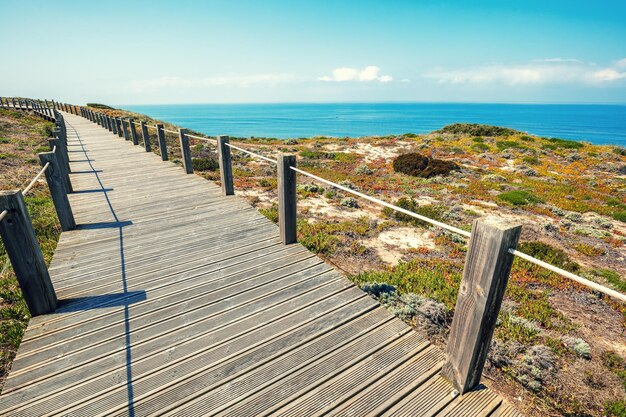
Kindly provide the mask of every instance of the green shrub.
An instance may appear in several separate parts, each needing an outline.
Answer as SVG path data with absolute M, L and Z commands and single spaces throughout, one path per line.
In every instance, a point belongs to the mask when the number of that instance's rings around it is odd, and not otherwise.
M 354 162 L 359 158 L 359 155 L 353 153 L 339 152 L 333 155 L 335 156 L 332 159 L 339 162 L 353 163 Z
M 623 211 L 618 211 L 613 213 L 612 216 L 614 219 L 622 222 L 626 223 L 626 210 L 621 210 Z
M 442 220 L 444 210 L 441 206 L 431 205 L 426 205 L 420 206 L 413 199 L 406 197 L 402 197 L 395 202 L 394 204 L 399 207 L 438 221 Z M 387 207 L 383 208 L 383 214 L 389 218 L 393 218 L 399 221 L 410 223 L 414 225 L 424 227 L 430 225 L 428 223 L 403 213 L 399 212 Z
M 489 145 L 488 145 L 484 143 L 474 143 L 476 144 L 472 145 L 472 149 L 473 149 L 478 152 L 484 152 L 489 150 L 490 149 Z
M 594 274 L 598 276 L 603 278 L 612 285 L 619 290 L 626 293 L 626 281 L 622 280 L 620 274 L 612 270 L 608 269 L 599 269 L 594 271 Z
M 547 149 L 555 150 L 556 149 L 579 149 L 585 146 L 580 142 L 570 140 L 566 140 L 557 138 L 544 138 L 544 141 L 550 142 L 542 145 L 542 148 Z
M 517 206 L 520 206 L 528 204 L 532 204 L 542 202 L 542 200 L 526 191 L 520 190 L 513 190 L 515 191 L 510 191 L 499 194 L 496 198 L 501 201 Z
M 460 169 L 458 165 L 451 161 L 445 161 L 424 156 L 418 153 L 406 153 L 398 156 L 393 162 L 393 168 L 395 172 L 397 172 L 416 177 L 429 178 L 439 175 L 448 175 L 451 171 Z
M 274 223 L 278 223 L 279 218 L 277 217 L 279 216 L 278 211 L 278 207 L 275 203 L 272 207 L 268 208 L 263 208 L 259 209 L 259 212 Z
M 481 124 L 461 123 L 456 123 L 445 126 L 437 132 L 459 134 L 465 134 L 475 136 L 507 136 L 520 133 L 522 133 L 510 128 L 495 126 Z
M 516 141 L 508 140 L 504 141 L 498 141 L 496 142 L 496 146 L 502 151 L 510 148 L 519 149 L 527 149 L 527 147 L 523 145 Z
M 616 147 L 614 148 L 613 148 L 612 152 L 618 155 L 626 156 L 626 148 L 624 147 Z
M 530 242 L 524 242 L 518 245 L 518 249 L 522 252 L 563 269 L 575 273 L 580 271 L 580 265 L 570 259 L 568 255 L 563 251 L 546 243 L 538 241 L 534 241 Z
M 523 162 L 524 162 L 530 165 L 538 165 L 541 163 L 539 159 L 537 157 L 531 156 L 527 156 L 523 158 Z
M 608 402 L 605 407 L 605 412 L 607 416 L 612 417 L 626 417 L 626 400 L 622 400 L 620 401 L 616 401 Z
M 219 164 L 217 160 L 210 158 L 192 158 L 192 164 L 193 170 L 198 171 L 215 171 L 219 168 Z
M 277 178 L 263 178 L 258 181 L 258 185 L 261 187 L 266 188 L 273 188 L 277 187 Z
M 534 140 L 534 138 L 530 136 L 526 135 L 519 136 L 521 137 L 519 138 L 523 141 L 529 142 L 533 142 Z
M 335 159 L 336 156 L 335 153 L 329 152 L 319 151 L 303 150 L 298 154 L 302 157 L 308 159 Z
M 89 107 L 91 107 L 101 109 L 105 109 L 114 110 L 114 108 L 107 105 L 102 104 L 98 103 L 89 103 L 85 104 Z

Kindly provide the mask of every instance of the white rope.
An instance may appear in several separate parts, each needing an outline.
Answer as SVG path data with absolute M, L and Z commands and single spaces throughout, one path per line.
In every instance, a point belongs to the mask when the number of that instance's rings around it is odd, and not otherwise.
M 384 206 L 394 210 L 418 219 L 466 237 L 470 237 L 471 233 L 455 227 L 429 218 L 391 204 L 384 201 L 340 185 L 294 167 L 289 167 L 294 171 L 329 185 L 367 200 Z
M 157 130 L 159 129 L 155 126 L 150 125 L 146 124 L 146 127 L 149 128 Z
M 197 135 L 186 134 L 188 137 L 201 140 L 217 142 L 218 141 L 214 138 L 207 137 L 195 136 Z
M 626 302 L 626 295 L 619 292 L 603 286 L 599 284 L 581 277 L 572 273 L 552 265 L 519 251 L 514 249 L 509 249 L 509 253 L 519 257 L 527 261 L 542 267 L 563 276 L 568 278 L 588 287 L 620 300 Z
M 226 143 L 226 145 L 242 152 L 261 159 L 271 163 L 273 164 L 277 164 L 277 161 L 276 161 L 272 159 L 246 150 L 242 148 L 236 146 L 229 143 Z
M 23 190 L 22 194 L 25 195 L 33 188 L 36 183 L 36 182 L 44 173 L 48 168 L 50 166 L 50 162 L 47 162 L 37 175 L 34 178 L 28 186 Z
M 166 129 L 163 128 L 162 130 L 165 132 L 173 134 L 179 134 L 179 132 Z
M 0 213 L 0 221 L 2 221 L 6 216 L 8 214 L 8 210 L 5 210 Z

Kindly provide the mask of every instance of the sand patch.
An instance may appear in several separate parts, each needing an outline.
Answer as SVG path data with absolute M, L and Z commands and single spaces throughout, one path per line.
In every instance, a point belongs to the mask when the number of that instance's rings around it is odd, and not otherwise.
M 407 249 L 415 249 L 421 247 L 425 247 L 429 249 L 434 249 L 435 245 L 433 233 L 429 231 L 411 227 L 398 227 L 381 232 L 377 237 L 364 241 L 363 244 L 374 249 L 379 258 L 384 262 L 391 265 L 396 265 L 403 257 Z
M 312 216 L 323 217 L 324 219 L 333 218 L 348 220 L 355 220 L 364 217 L 375 220 L 380 218 L 381 214 L 379 210 L 368 208 L 348 208 L 331 204 L 326 198 L 319 196 L 298 200 L 298 206 L 301 208 L 306 208 Z

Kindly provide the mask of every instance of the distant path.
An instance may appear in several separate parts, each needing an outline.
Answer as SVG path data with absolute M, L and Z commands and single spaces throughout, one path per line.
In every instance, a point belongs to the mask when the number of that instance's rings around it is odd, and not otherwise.
M 65 113 L 74 191 L 69 197 L 79 229 L 62 234 L 49 270 L 60 301 L 56 313 L 32 318 L 0 398 L 0 415 L 147 415 L 151 414 L 260 416 L 265 415 L 311 416 L 325 413 L 350 416 L 380 415 L 489 415 L 500 407 L 501 399 L 485 388 L 455 398 L 451 385 L 439 375 L 443 360 L 443 353 L 299 244 L 281 245 L 277 227 L 239 197 L 223 197 L 218 186 L 195 175 L 186 175 L 181 168 L 135 146 L 83 118 Z M 502 416 L 515 414 L 502 407 Z

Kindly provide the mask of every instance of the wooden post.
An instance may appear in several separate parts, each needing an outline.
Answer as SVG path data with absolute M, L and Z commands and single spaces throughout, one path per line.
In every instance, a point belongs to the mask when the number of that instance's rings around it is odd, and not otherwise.
M 122 119 L 123 135 L 123 136 L 126 141 L 130 140 L 130 135 L 128 131 L 128 120 Z
M 218 136 L 217 139 L 218 156 L 220 171 L 222 193 L 225 195 L 233 195 L 234 193 L 233 177 L 232 172 L 232 164 L 230 148 L 227 144 L 229 143 L 229 136 Z
M 50 164 L 45 173 L 46 178 L 50 192 L 62 230 L 65 231 L 76 229 L 76 225 L 71 207 L 67 195 L 68 191 L 65 184 L 63 177 L 65 173 L 61 162 L 53 152 L 47 152 L 45 153 L 40 153 L 39 156 L 42 166 L 49 162 Z M 56 152 L 60 152 L 58 148 Z
M 144 147 L 146 152 L 151 152 L 151 147 L 149 135 L 146 123 L 145 121 L 141 121 L 140 124 L 141 124 L 141 128 L 142 136 Z
M 478 385 L 490 345 L 510 272 L 514 256 L 507 251 L 516 247 L 521 231 L 521 226 L 508 224 L 501 219 L 478 219 L 474 221 L 453 320 L 446 350 L 446 358 L 442 373 L 462 395 Z
M 122 124 L 121 118 L 117 116 L 115 121 L 117 130 L 118 137 L 123 137 Z
M 62 141 L 58 138 L 49 139 L 49 145 L 52 150 L 56 145 L 57 151 L 56 155 L 59 165 L 62 169 L 62 177 L 65 187 L 68 193 L 73 192 L 73 187 L 69 175 L 69 159 L 67 153 L 65 153 L 66 149 Z
M 278 165 L 277 169 L 278 179 L 278 193 L 279 219 L 280 237 L 284 245 L 297 242 L 297 226 L 296 228 L 297 215 L 296 172 L 290 168 L 296 166 L 296 159 L 295 155 L 280 154 L 278 158 Z
M 57 304 L 57 298 L 38 242 L 20 189 L 10 191 L 0 191 L 0 212 L 6 209 L 9 213 L 0 223 L 0 232 L 8 255 L 16 275 L 25 300 L 32 315 L 35 316 L 53 312 Z
M 111 118 L 111 120 L 112 132 L 117 135 L 118 134 L 117 129 L 117 122 L 116 118 Z
M 160 151 L 162 160 L 165 161 L 169 160 L 168 159 L 167 148 L 165 136 L 165 133 L 163 129 L 163 124 L 158 124 L 156 125 L 157 129 L 157 132 Z
M 133 117 L 129 119 L 129 124 L 131 136 L 132 141 L 134 145 L 138 145 L 138 137 L 135 126 Z
M 193 172 L 192 160 L 191 153 L 189 145 L 189 139 L 186 134 L 186 129 L 179 129 L 179 137 L 182 157 L 183 167 L 187 174 L 192 174 Z

